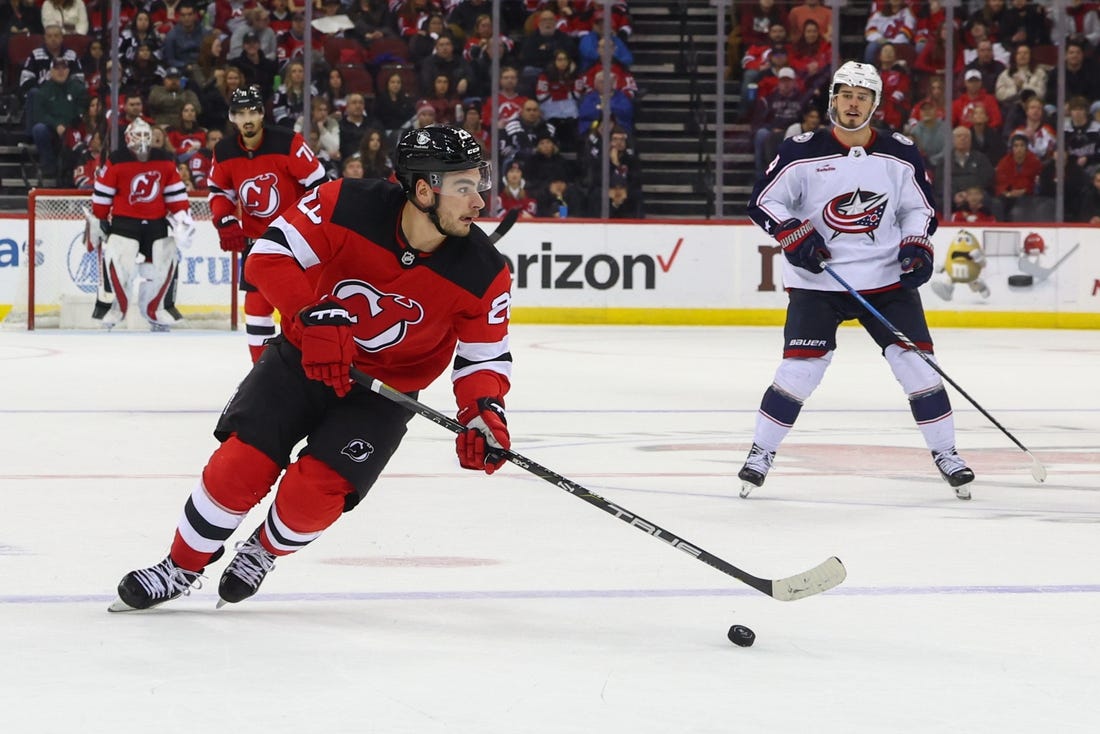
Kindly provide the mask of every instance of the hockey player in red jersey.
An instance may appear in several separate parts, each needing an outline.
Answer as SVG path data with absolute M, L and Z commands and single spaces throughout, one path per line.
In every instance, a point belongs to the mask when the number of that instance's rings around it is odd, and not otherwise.
M 311 190 L 257 239 L 247 265 L 247 276 L 284 316 L 283 334 L 274 338 L 230 400 L 214 431 L 222 445 L 214 452 L 184 507 L 168 557 L 154 566 L 129 573 L 121 580 L 112 612 L 145 609 L 187 593 L 208 564 L 222 556 L 225 543 L 284 471 L 266 518 L 242 543 L 220 579 L 220 602 L 238 602 L 254 594 L 279 557 L 301 550 L 365 496 L 402 440 L 412 413 L 349 378 L 352 364 L 404 392 L 415 393 L 431 384 L 450 365 L 459 421 L 469 428 L 455 439 L 460 466 L 493 474 L 505 461 L 494 449 L 511 448 L 503 407 L 512 372 L 508 338 L 511 278 L 506 262 L 474 222 L 485 203 L 481 192 L 491 188 L 490 163 L 482 161 L 479 142 L 465 130 L 440 125 L 405 132 L 396 148 L 395 173 L 400 185 L 379 179 L 340 179 Z M 291 450 L 304 438 L 308 442 L 292 462 Z
M 264 126 L 264 102 L 257 87 L 236 89 L 230 100 L 229 120 L 236 126 L 238 134 L 226 137 L 215 148 L 208 182 L 211 211 L 223 251 L 241 253 L 245 264 L 253 240 L 261 235 L 282 212 L 300 198 L 305 191 L 325 180 L 324 169 L 300 134 L 278 127 Z M 252 362 L 258 361 L 265 344 L 276 332 L 272 304 L 251 284 L 246 274 L 239 285 L 245 293 L 244 304 L 246 331 Z
M 126 317 L 133 298 L 131 284 L 138 277 L 139 284 L 136 295 L 140 313 L 155 331 L 164 331 L 181 318 L 174 307 L 173 281 L 178 269 L 179 257 L 178 246 L 189 247 L 195 231 L 186 190 L 171 154 L 152 147 L 152 130 L 147 122 L 138 118 L 128 126 L 124 135 L 125 146 L 113 152 L 97 172 L 93 187 L 92 214 L 100 225 L 89 227 L 89 244 L 93 247 L 101 246 L 101 277 L 93 318 L 101 320 L 108 329 Z

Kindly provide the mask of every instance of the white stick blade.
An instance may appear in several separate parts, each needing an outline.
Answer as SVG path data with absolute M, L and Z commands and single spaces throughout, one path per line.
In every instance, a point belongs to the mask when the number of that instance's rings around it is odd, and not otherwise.
M 832 557 L 809 571 L 782 579 L 774 580 L 772 594 L 773 598 L 783 601 L 791 601 L 818 594 L 833 588 L 843 582 L 846 577 L 846 569 L 837 557 Z
M 1031 468 L 1031 473 L 1036 482 L 1043 483 L 1047 476 L 1047 472 L 1045 466 L 1032 456 L 1033 464 Z

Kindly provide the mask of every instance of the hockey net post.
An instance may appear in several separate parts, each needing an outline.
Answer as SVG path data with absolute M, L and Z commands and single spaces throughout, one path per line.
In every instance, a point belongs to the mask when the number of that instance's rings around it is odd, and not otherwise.
M 5 328 L 33 330 L 41 328 L 99 328 L 100 324 L 91 318 L 99 275 L 99 253 L 87 251 L 85 240 L 86 213 L 91 210 L 91 191 L 59 189 L 32 189 L 28 198 L 28 231 L 26 254 L 19 266 L 26 269 L 18 279 L 18 288 L 11 310 L 2 323 Z M 191 196 L 190 205 L 196 228 L 195 238 L 188 248 L 181 247 L 176 305 L 186 318 L 172 328 L 209 329 L 237 329 L 239 318 L 235 289 L 237 282 L 234 271 L 239 260 L 220 249 L 206 197 Z M 135 307 L 124 322 L 129 328 L 148 329 Z

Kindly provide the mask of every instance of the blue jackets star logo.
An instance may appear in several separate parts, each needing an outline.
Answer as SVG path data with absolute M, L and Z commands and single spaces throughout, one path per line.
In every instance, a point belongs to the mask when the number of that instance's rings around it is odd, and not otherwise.
M 842 233 L 849 234 L 867 234 L 874 240 L 874 232 L 881 222 L 888 203 L 887 195 L 857 189 L 853 192 L 845 193 L 830 200 L 823 210 L 823 217 L 826 225 L 834 231 L 832 239 Z

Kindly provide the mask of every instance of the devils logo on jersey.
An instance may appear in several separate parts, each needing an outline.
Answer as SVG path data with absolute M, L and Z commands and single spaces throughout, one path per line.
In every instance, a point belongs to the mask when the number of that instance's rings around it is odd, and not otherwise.
M 421 305 L 407 296 L 381 292 L 368 283 L 358 280 L 344 280 L 333 288 L 333 295 L 345 303 L 351 312 L 359 316 L 352 328 L 354 341 L 367 352 L 377 352 L 401 342 L 406 335 L 408 326 L 418 323 L 423 319 L 424 311 Z
M 857 189 L 856 191 L 843 194 L 830 200 L 824 209 L 823 215 L 825 223 L 834 231 L 833 238 L 841 234 L 868 234 L 874 240 L 874 232 L 881 222 L 888 203 L 886 195 Z
M 162 188 L 160 171 L 145 171 L 134 176 L 131 181 L 129 199 L 129 204 L 141 204 L 155 201 L 161 194 Z
M 280 199 L 278 187 L 278 178 L 275 173 L 267 172 L 246 180 L 239 186 L 239 196 L 242 207 L 246 215 L 261 218 L 268 218 L 280 212 Z

